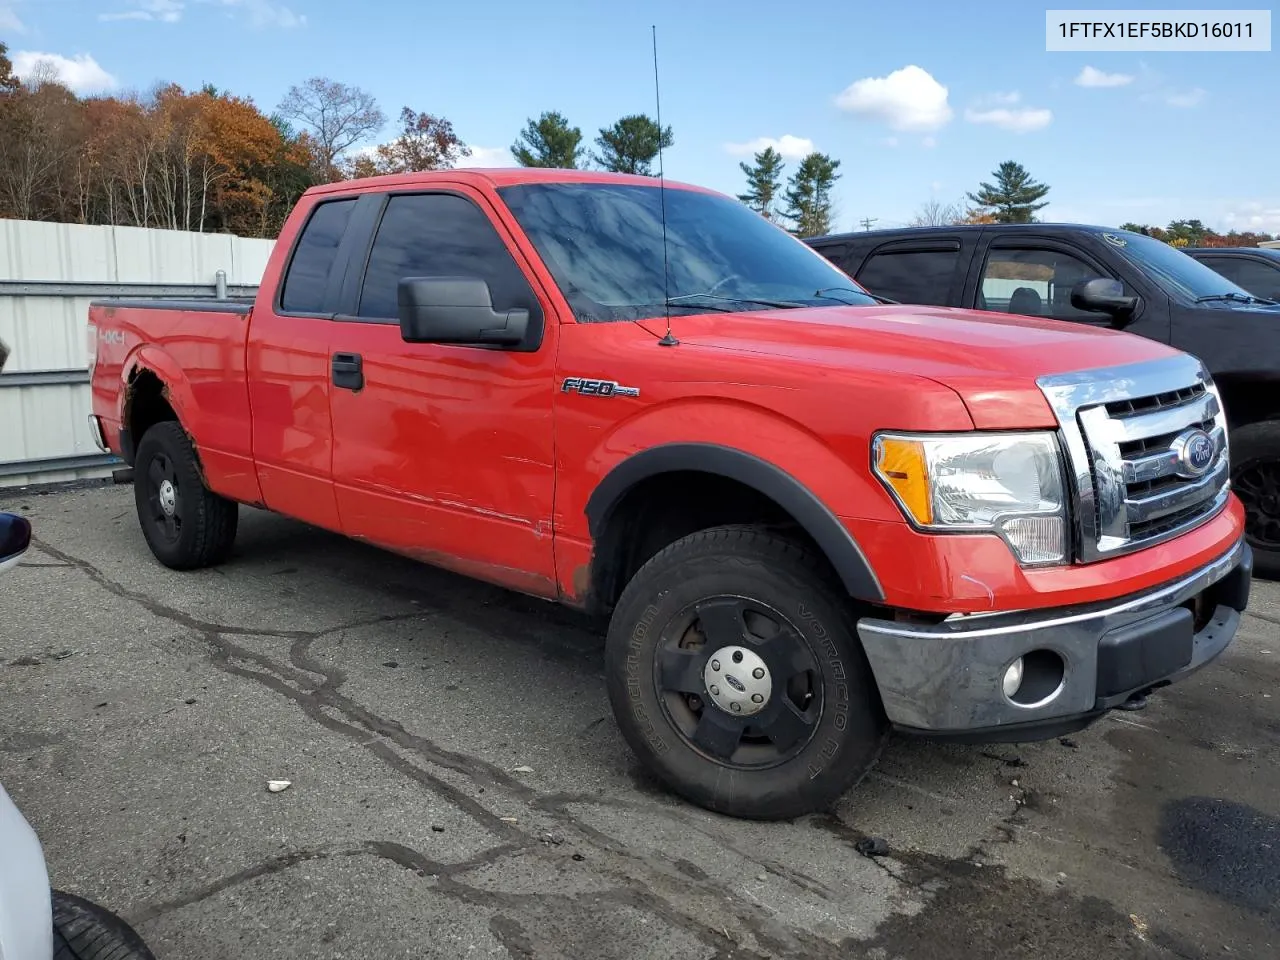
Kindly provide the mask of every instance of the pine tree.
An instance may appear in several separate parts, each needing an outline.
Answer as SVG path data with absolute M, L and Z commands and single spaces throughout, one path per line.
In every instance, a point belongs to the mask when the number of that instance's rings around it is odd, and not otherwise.
M 660 131 L 657 124 L 645 114 L 624 116 L 610 128 L 601 128 L 596 143 L 601 150 L 594 158 L 600 166 L 609 171 L 653 176 L 651 165 L 661 149 L 669 149 L 673 143 L 673 134 L 670 126 Z
M 577 168 L 586 148 L 579 146 L 583 135 L 578 127 L 571 127 L 565 117 L 556 111 L 545 111 L 537 120 L 529 119 L 517 142 L 511 148 L 512 155 L 521 166 L 530 167 L 573 169 Z
M 1024 167 L 1014 161 L 1005 161 L 993 173 L 995 184 L 981 182 L 979 192 L 966 195 L 980 208 L 990 211 L 997 223 L 1035 223 L 1035 212 L 1048 205 L 1048 201 L 1041 201 L 1050 188 L 1033 180 Z
M 792 223 L 791 232 L 802 238 L 819 236 L 830 232 L 832 228 L 833 206 L 831 191 L 840 174 L 836 172 L 841 162 L 823 153 L 813 152 L 806 156 L 788 182 L 785 198 L 787 204 L 784 214 Z
M 777 220 L 776 203 L 782 191 L 782 174 L 784 163 L 782 156 L 771 146 L 767 146 L 764 150 L 754 155 L 754 164 L 749 166 L 746 162 L 740 162 L 740 168 L 747 178 L 748 188 L 746 193 L 738 195 L 739 200 L 768 219 Z

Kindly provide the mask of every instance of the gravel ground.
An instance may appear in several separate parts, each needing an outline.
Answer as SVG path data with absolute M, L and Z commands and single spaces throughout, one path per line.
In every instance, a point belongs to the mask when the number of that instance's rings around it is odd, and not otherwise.
M 88 485 L 50 491 L 0 491 L 0 508 L 27 513 L 39 539 L 27 562 L 0 580 L 0 779 L 42 838 L 54 885 L 99 901 L 131 920 L 161 960 L 172 958 L 785 958 L 1266 958 L 1280 955 L 1280 586 L 1259 582 L 1239 637 L 1220 661 L 1133 713 L 1115 713 L 1066 741 L 978 748 L 892 740 L 875 772 L 831 814 L 771 825 L 724 819 L 674 799 L 644 777 L 615 730 L 604 693 L 598 632 L 574 615 L 255 510 L 244 510 L 236 555 L 221 569 L 178 575 L 155 563 L 138 533 L 130 487 Z M 854 850 L 864 836 L 884 838 L 890 853 L 872 860 Z M 268 792 L 269 779 L 292 781 L 283 793 Z

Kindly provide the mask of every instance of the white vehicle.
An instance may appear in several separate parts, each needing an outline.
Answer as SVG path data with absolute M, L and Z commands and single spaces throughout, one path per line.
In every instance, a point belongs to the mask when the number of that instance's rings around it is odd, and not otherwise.
M 0 784 L 0 960 L 155 960 L 153 955 L 133 929 L 125 921 L 104 908 L 74 895 L 51 889 L 42 847 L 34 831 Z M 0 576 L 18 564 L 31 542 L 31 523 L 20 515 L 0 512 Z M 7 346 L 0 340 L 0 370 L 7 356 Z

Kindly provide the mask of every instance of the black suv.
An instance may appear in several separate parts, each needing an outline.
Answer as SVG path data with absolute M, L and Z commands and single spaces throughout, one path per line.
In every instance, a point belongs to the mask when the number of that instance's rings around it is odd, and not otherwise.
M 808 243 L 873 294 L 898 302 L 988 310 L 1108 326 L 1149 337 L 1200 357 L 1217 383 L 1228 418 L 1232 485 L 1247 509 L 1247 538 L 1254 548 L 1257 573 L 1280 578 L 1280 304 L 1247 291 L 1193 257 L 1157 239 L 1124 230 L 1076 224 L 1035 223 L 925 227 L 847 233 L 808 239 Z
M 1280 301 L 1280 249 L 1253 247 L 1234 247 L 1230 248 L 1183 248 L 1184 252 L 1208 266 L 1254 296 Z

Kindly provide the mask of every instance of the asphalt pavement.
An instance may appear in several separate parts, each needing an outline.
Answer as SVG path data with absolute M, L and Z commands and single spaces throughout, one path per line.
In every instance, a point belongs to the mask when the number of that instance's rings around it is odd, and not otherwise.
M 1259 582 L 1239 636 L 1220 661 L 1178 686 L 1156 693 L 1145 711 L 1114 713 L 1069 739 L 979 748 L 892 739 L 876 771 L 830 813 L 783 823 L 755 823 L 716 816 L 670 796 L 640 771 L 615 729 L 604 692 L 599 630 L 575 615 L 256 510 L 244 509 L 236 555 L 221 568 L 182 574 L 159 567 L 142 543 L 129 486 L 90 485 L 51 491 L 0 490 L 0 507 L 29 515 L 38 541 L 25 564 L 0 578 L 0 779 L 42 838 L 54 885 L 101 902 L 131 920 L 160 960 L 242 958 L 682 958 L 903 958 L 1258 958 L 1280 957 L 1280 585 Z M 883 857 L 857 852 L 866 837 L 884 840 Z

